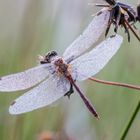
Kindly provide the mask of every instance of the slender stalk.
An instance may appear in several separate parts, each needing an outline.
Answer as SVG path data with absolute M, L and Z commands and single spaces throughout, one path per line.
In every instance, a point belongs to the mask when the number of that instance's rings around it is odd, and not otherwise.
M 105 4 L 95 4 L 95 6 L 100 7 L 111 7 L 109 5 Z
M 94 77 L 90 77 L 92 78 L 89 78 L 89 80 L 99 83 L 108 85 L 112 86 L 110 85 L 116 86 L 128 88 L 138 90 L 140 90 L 140 86 L 136 85 L 129 84 L 117 82 L 115 82 L 103 80 L 98 79 Z
M 126 24 L 130 29 L 139 41 L 140 41 L 140 38 L 137 34 L 133 28 L 128 22 L 126 19 L 125 22 Z
M 93 6 L 104 7 L 109 7 L 111 6 L 107 4 L 95 3 L 88 3 L 89 6 Z
M 139 101 L 133 114 L 132 113 L 132 118 L 131 116 L 130 120 L 127 125 L 120 139 L 120 140 L 124 140 L 126 137 L 131 126 L 132 126 L 132 122 L 133 124 L 135 117 L 136 119 L 136 115 L 137 115 L 140 108 L 140 101 Z

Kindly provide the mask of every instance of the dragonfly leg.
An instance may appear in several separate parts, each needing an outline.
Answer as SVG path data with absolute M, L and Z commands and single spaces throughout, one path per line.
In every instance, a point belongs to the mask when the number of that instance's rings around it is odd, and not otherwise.
M 66 92 L 64 96 L 67 96 L 69 100 L 72 93 L 74 93 L 73 85 L 71 83 L 70 85 L 70 89 L 67 93 Z

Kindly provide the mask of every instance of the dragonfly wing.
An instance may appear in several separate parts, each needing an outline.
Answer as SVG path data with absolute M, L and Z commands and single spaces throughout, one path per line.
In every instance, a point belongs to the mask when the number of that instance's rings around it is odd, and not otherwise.
M 99 38 L 106 28 L 108 23 L 110 12 L 107 10 L 103 10 L 102 9 L 101 14 L 95 16 L 91 22 L 81 35 L 67 48 L 63 55 L 63 57 L 64 57 L 66 61 L 73 60 L 75 58 L 76 58 L 83 53 L 93 45 Z
M 15 91 L 22 90 L 29 88 L 35 85 L 40 82 L 48 76 L 47 65 L 43 64 L 45 65 L 41 65 L 27 70 L 19 73 L 13 74 L 6 76 L 0 78 L 0 91 L 9 92 Z
M 118 50 L 119 49 L 121 44 L 123 40 L 123 38 L 119 35 L 114 36 L 116 37 L 110 37 L 101 43 L 95 48 L 93 49 L 89 52 L 81 56 L 75 60 L 70 63 L 72 66 L 72 73 L 73 79 L 80 80 L 84 80 L 88 78 L 89 78 L 99 72 L 109 61 L 112 57 Z
M 52 76 L 34 88 L 27 92 L 23 95 L 16 99 L 11 105 L 9 109 L 10 114 L 21 114 L 27 112 L 43 107 L 52 103 L 57 100 L 61 97 L 64 96 L 65 93 L 69 91 L 70 87 L 69 81 L 68 81 L 63 77 L 59 77 L 55 75 Z

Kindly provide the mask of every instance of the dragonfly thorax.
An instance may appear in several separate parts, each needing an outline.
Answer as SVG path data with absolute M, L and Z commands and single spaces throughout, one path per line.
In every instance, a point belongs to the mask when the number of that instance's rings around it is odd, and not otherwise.
M 69 75 L 69 69 L 68 71 L 69 67 L 69 64 L 65 63 L 67 62 L 64 62 L 63 58 L 58 58 L 58 59 L 54 61 L 54 64 L 56 69 L 56 73 L 61 74 L 67 76 Z

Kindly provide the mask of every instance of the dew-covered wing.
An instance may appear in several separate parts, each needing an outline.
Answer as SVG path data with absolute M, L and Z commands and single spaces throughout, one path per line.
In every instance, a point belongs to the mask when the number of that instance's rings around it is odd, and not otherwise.
M 35 85 L 43 80 L 48 76 L 47 65 L 45 64 L 43 65 L 41 65 L 27 70 L 19 73 L 13 74 L 6 76 L 0 78 L 0 91 L 6 92 L 10 92 L 14 91 L 23 90 L 31 87 Z
M 110 37 L 101 43 L 96 47 L 89 52 L 81 56 L 75 60 L 71 62 L 72 68 L 72 75 L 74 79 L 79 80 L 84 80 L 94 75 L 100 71 L 109 61 L 112 57 L 118 50 L 120 47 L 123 40 L 123 38 L 119 35 L 114 36 L 116 37 Z
M 43 107 L 52 103 L 59 99 L 60 97 L 64 96 L 64 94 L 68 92 L 70 88 L 70 86 L 69 81 L 68 81 L 63 77 L 58 77 L 55 75 L 52 76 L 37 86 L 15 100 L 11 105 L 9 109 L 10 114 L 21 114 L 27 112 Z
M 68 61 L 77 57 L 83 53 L 89 48 L 98 40 L 101 35 L 105 30 L 107 26 L 109 18 L 110 12 L 107 10 L 102 10 L 100 14 L 95 16 L 91 22 L 81 35 L 66 49 L 63 55 L 64 59 L 67 61 Z

